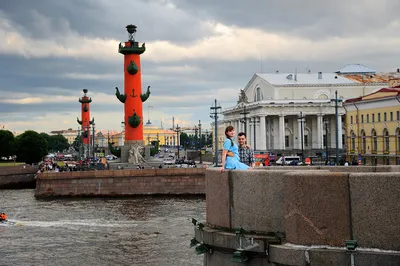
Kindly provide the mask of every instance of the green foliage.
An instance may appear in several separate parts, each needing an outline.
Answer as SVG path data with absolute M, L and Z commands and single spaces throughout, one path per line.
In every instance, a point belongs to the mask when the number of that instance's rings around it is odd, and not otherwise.
M 45 133 L 40 133 L 40 134 L 47 142 L 47 147 L 48 151 L 53 152 L 61 152 L 64 150 L 68 149 L 70 145 L 69 145 L 68 141 L 64 136 L 60 135 L 53 135 L 51 136 Z
M 11 156 L 15 154 L 15 140 L 14 136 L 12 132 L 7 130 L 0 130 L 0 157 L 7 157 Z
M 69 145 L 68 141 L 64 136 L 60 135 L 52 135 L 54 136 L 50 136 L 50 140 L 48 143 L 48 150 L 50 151 L 57 152 L 61 152 L 68 149 L 70 145 Z
M 41 135 L 36 132 L 31 130 L 27 130 L 22 134 L 16 137 L 16 145 L 17 149 L 16 153 L 18 161 L 23 161 L 28 164 L 40 162 L 44 156 L 48 154 L 47 142 L 45 138 Z
M 121 149 L 117 147 L 114 147 L 111 142 L 110 144 L 109 142 L 108 147 L 109 145 L 109 149 L 111 153 L 112 154 L 118 157 L 121 157 Z
M 185 133 L 183 131 L 180 135 L 180 144 L 183 146 L 185 147 L 183 148 L 187 148 L 191 140 L 189 136 Z
M 159 150 L 157 147 L 151 147 L 150 150 L 150 156 L 155 156 L 153 155 L 158 154 Z

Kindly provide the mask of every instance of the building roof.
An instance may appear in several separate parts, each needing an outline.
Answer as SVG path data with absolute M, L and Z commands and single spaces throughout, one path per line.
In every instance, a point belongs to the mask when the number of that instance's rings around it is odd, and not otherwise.
M 363 100 L 378 99 L 386 98 L 391 97 L 398 97 L 396 96 L 400 95 L 400 87 L 395 87 L 397 88 L 383 88 L 377 91 L 367 95 L 358 97 L 356 98 L 348 99 L 343 103 L 345 104 L 363 101 Z M 376 96 L 376 97 L 373 96 L 377 95 Z
M 335 73 L 318 73 L 296 73 L 298 74 L 290 73 L 269 73 L 255 74 L 272 85 L 315 85 L 322 84 L 320 85 L 327 84 L 355 84 L 360 82 L 352 80 L 346 78 Z
M 376 70 L 372 69 L 360 64 L 347 64 L 345 67 L 338 70 L 334 73 L 343 74 L 372 74 L 376 73 Z

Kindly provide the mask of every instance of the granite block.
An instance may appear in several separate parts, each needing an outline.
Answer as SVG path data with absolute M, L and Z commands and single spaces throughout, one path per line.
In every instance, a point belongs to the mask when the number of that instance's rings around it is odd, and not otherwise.
M 349 208 L 348 174 L 344 173 L 310 172 L 297 172 L 287 173 L 284 179 L 285 191 L 284 195 L 285 199 L 285 218 L 286 240 L 290 243 L 305 245 L 321 245 L 344 246 L 345 240 L 349 239 L 350 235 Z
M 389 173 L 371 173 L 365 174 L 354 173 L 350 174 L 350 188 L 352 207 L 352 214 L 353 234 L 359 245 L 363 247 L 400 251 L 400 173 L 391 172 Z
M 208 169 L 205 174 L 206 184 L 206 221 L 209 226 L 214 227 L 221 227 L 230 228 L 230 207 L 229 184 L 229 172 L 225 171 L 221 174 L 218 167 L 218 169 Z

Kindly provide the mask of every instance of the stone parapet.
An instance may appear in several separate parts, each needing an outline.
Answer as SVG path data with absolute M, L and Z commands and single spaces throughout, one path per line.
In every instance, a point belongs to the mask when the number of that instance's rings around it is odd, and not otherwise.
M 209 227 L 231 229 L 235 227 L 242 227 L 249 231 L 258 232 L 284 232 L 284 188 L 283 175 L 291 171 L 302 170 L 302 168 L 292 169 L 283 167 L 278 170 L 271 170 L 267 168 L 251 171 L 225 171 L 221 174 L 218 167 L 207 170 L 206 175 L 206 222 Z M 309 168 L 307 172 L 314 169 Z M 327 173 L 329 171 L 321 171 Z
M 56 196 L 120 196 L 143 195 L 203 195 L 205 191 L 205 168 L 195 168 L 177 169 L 160 169 L 126 170 L 95 171 L 79 172 L 45 173 L 39 175 L 37 179 L 35 194 L 36 197 Z
M 235 227 L 241 227 L 247 231 L 246 237 L 253 237 L 259 245 L 256 249 L 244 252 L 249 259 L 245 265 L 349 265 L 351 256 L 355 257 L 356 265 L 400 265 L 400 204 L 400 166 L 318 166 L 288 167 L 266 167 L 253 171 L 225 171 L 221 174 L 218 169 L 207 169 L 206 174 L 206 228 L 201 234 L 195 229 L 195 236 L 198 241 L 210 248 L 210 252 L 205 253 L 204 265 L 213 266 L 238 265 L 231 261 L 234 252 L 238 250 L 239 245 L 234 233 Z M 352 252 L 345 244 L 345 240 L 356 240 L 358 245 Z M 274 232 L 283 240 L 281 245 L 277 245 L 269 238 Z

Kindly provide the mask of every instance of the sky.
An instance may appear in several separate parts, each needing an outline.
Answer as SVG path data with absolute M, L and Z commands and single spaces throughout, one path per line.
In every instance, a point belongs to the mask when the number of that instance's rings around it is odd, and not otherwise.
M 255 73 L 306 71 L 334 72 L 347 64 L 360 63 L 381 72 L 394 71 L 400 67 L 400 19 L 398 15 L 400 1 L 386 0 L 377 1 L 367 0 L 348 1 L 294 0 L 275 1 L 271 0 L 198 0 L 73 0 L 65 1 L 43 0 L 2 0 L 0 7 L 0 126 L 17 133 L 30 129 L 42 132 L 79 127 L 75 119 L 80 116 L 79 97 L 83 96 L 82 89 L 88 89 L 88 94 L 92 99 L 91 116 L 95 118 L 96 128 L 102 130 L 120 130 L 124 115 L 123 106 L 115 96 L 115 87 L 123 88 L 123 55 L 118 53 L 118 43 L 129 40 L 125 25 L 132 24 L 137 26 L 136 41 L 146 43 L 146 52 L 141 55 L 143 91 L 151 85 L 151 96 L 143 105 L 144 119 L 164 128 L 172 128 L 172 116 L 180 126 L 191 127 L 201 122 L 203 128 L 211 128 L 210 108 L 216 98 L 222 109 L 236 105 L 239 93 Z

